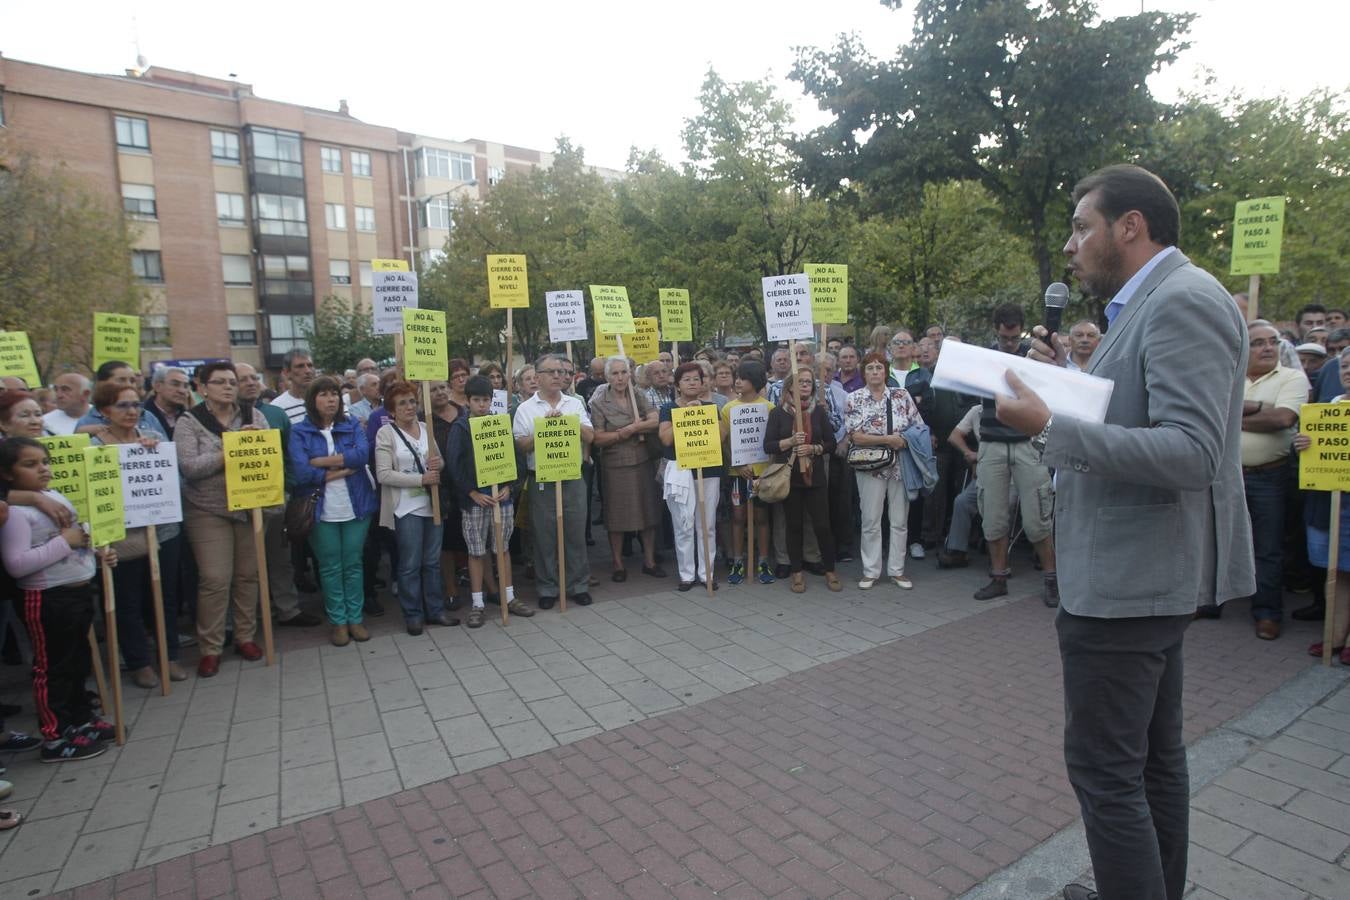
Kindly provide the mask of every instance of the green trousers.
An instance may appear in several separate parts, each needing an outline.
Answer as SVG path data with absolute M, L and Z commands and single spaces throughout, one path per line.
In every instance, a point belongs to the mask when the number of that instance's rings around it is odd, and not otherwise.
M 363 585 L 363 546 L 370 521 L 368 517 L 341 522 L 316 522 L 310 532 L 308 540 L 317 560 L 327 616 L 333 625 L 361 624 L 363 617 L 364 592 Z

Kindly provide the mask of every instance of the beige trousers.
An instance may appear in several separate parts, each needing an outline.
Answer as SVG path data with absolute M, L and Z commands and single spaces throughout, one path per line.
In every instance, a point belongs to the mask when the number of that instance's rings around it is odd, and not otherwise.
M 234 620 L 234 639 L 236 643 L 253 642 L 258 612 L 259 583 L 251 522 L 237 521 L 204 511 L 184 501 L 184 522 L 197 564 L 199 575 L 197 627 L 201 655 L 220 655 L 224 639 L 227 603 L 232 604 Z

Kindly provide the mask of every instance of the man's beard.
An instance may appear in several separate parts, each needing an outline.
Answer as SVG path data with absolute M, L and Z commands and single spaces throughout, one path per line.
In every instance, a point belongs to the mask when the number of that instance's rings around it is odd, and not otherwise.
M 1118 293 L 1128 279 L 1123 276 L 1123 257 L 1118 247 L 1113 244 L 1108 244 L 1100 261 L 1100 272 L 1090 279 L 1079 276 L 1080 284 L 1092 298 L 1108 302 Z

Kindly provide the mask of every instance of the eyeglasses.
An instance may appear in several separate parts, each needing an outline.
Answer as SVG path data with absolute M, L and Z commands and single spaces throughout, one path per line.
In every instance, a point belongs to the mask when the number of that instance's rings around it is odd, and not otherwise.
M 915 342 L 913 340 L 901 339 L 893 339 L 890 343 L 898 346 L 911 345 Z
M 166 383 L 169 387 L 181 389 L 186 389 L 190 386 L 188 381 L 181 380 L 176 381 L 167 381 Z
M 141 405 L 134 401 L 120 401 L 113 404 L 113 408 L 119 410 L 128 411 L 138 409 Z
M 1279 345 L 1279 338 L 1270 338 L 1268 339 L 1255 339 L 1250 341 L 1250 348 L 1271 347 L 1275 347 Z
M 559 368 L 555 368 L 553 369 L 535 369 L 536 375 L 560 376 L 564 371 Z

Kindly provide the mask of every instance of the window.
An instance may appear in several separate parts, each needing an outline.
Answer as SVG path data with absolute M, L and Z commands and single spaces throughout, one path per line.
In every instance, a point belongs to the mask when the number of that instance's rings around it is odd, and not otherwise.
M 342 155 L 340 149 L 331 147 L 321 147 L 321 170 L 325 172 L 341 174 L 343 170 L 342 165 Z
M 136 217 L 152 219 L 156 218 L 155 188 L 151 185 L 131 184 L 122 184 L 123 209 L 126 213 Z
M 264 276 L 270 279 L 293 279 L 309 277 L 309 260 L 307 256 L 299 255 L 263 255 Z
M 245 217 L 244 195 L 240 194 L 217 192 L 216 199 L 218 222 L 223 225 L 244 225 Z
M 461 153 L 451 153 L 451 178 L 458 181 L 467 182 L 474 179 L 474 161 L 472 155 Z
M 123 116 L 115 116 L 115 123 L 116 140 L 119 148 L 126 149 L 149 150 L 148 124 L 146 119 Z
M 262 234 L 304 237 L 308 236 L 304 198 L 286 195 L 259 193 L 253 195 L 253 213 Z
M 269 345 L 269 352 L 274 355 L 281 355 L 293 348 L 310 349 L 306 335 L 313 332 L 314 321 L 312 315 L 281 315 L 271 314 L 268 318 L 270 336 Z
M 136 250 L 132 252 L 132 265 L 134 276 L 146 282 L 163 283 L 162 263 L 160 251 Z
M 298 178 L 303 177 L 303 170 L 300 135 L 298 133 L 256 128 L 251 131 L 251 149 L 254 171 L 259 173 Z
M 330 268 L 330 280 L 335 285 L 351 285 L 350 261 L 346 260 L 331 259 L 329 264 Z
M 356 230 L 364 232 L 372 232 L 376 231 L 375 217 L 375 211 L 373 207 L 355 206 L 355 216 Z
M 359 269 L 360 285 L 363 287 L 371 287 L 373 283 L 372 266 L 370 261 L 359 261 Z
M 494 186 L 500 183 L 505 176 L 506 172 L 503 168 L 489 166 L 487 172 L 487 180 L 489 186 Z
M 346 230 L 346 222 L 345 207 L 340 204 L 325 204 L 325 216 L 327 228 L 337 230 Z
M 252 259 L 246 255 L 223 254 L 222 259 L 222 265 L 225 284 L 235 286 L 247 286 L 252 284 Z
M 141 346 L 146 347 L 171 347 L 169 320 L 167 315 L 147 315 L 142 317 L 141 334 Z
M 350 155 L 353 175 L 365 177 L 371 177 L 372 172 L 371 165 L 371 158 L 369 153 L 358 151 L 351 151 Z
M 452 226 L 451 211 L 449 200 L 444 195 L 427 200 L 423 205 L 422 225 L 426 227 L 449 230 Z
M 231 346 L 254 346 L 258 345 L 256 317 L 252 315 L 236 315 L 232 314 L 227 316 L 227 325 L 229 333 L 229 341 Z
M 423 268 L 428 269 L 440 263 L 446 256 L 445 250 L 436 249 L 427 249 L 420 252 Z
M 211 153 L 213 160 L 238 163 L 240 159 L 240 146 L 239 137 L 237 133 L 212 129 L 210 133 L 211 147 Z
M 474 158 L 469 154 L 454 152 L 437 148 L 425 147 L 418 150 L 416 161 L 416 170 L 419 177 L 434 177 L 466 182 L 474 178 Z

